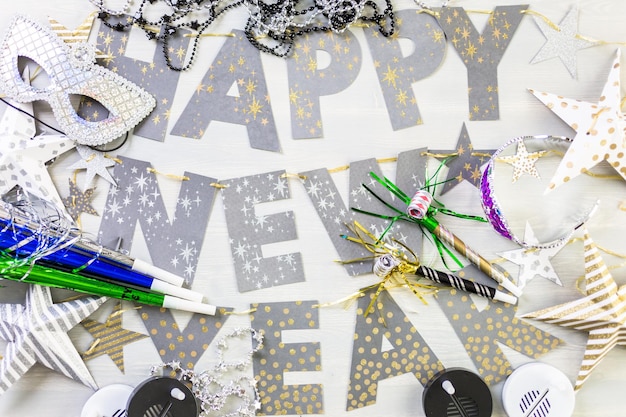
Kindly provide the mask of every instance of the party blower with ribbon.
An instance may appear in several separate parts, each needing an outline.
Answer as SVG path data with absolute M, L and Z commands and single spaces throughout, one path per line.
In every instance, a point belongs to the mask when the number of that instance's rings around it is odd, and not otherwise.
M 367 259 L 374 259 L 373 273 L 382 279 L 376 286 L 377 290 L 365 312 L 367 315 L 375 303 L 380 292 L 385 289 L 389 282 L 394 281 L 405 285 L 413 291 L 418 297 L 424 301 L 420 293 L 420 287 L 431 290 L 436 287 L 421 285 L 415 281 L 423 278 L 461 290 L 491 299 L 516 305 L 518 299 L 514 296 L 500 291 L 495 288 L 468 280 L 455 275 L 434 269 L 421 264 L 414 252 L 397 240 L 392 239 L 393 244 L 387 243 L 378 239 L 355 220 L 353 227 L 347 226 L 355 236 L 341 235 L 345 239 L 363 245 L 372 255 L 371 257 L 339 262 L 346 263 L 360 261 Z
M 32 202 L 19 202 L 14 204 L 0 202 L 0 278 L 53 287 L 62 288 L 95 295 L 111 297 L 161 307 L 170 308 L 211 315 L 215 314 L 216 307 L 202 302 L 203 295 L 181 287 L 183 280 L 157 268 L 148 268 L 154 275 L 149 275 L 133 267 L 137 260 L 130 265 L 121 261 L 124 255 L 101 247 L 64 223 L 62 216 L 38 213 Z
M 521 296 L 521 290 L 512 282 L 508 279 L 506 273 L 497 266 L 493 265 L 466 244 L 459 238 L 438 222 L 435 218 L 436 214 L 441 213 L 457 217 L 485 222 L 483 217 L 460 214 L 446 208 L 433 197 L 437 183 L 431 185 L 431 180 L 437 175 L 438 171 L 426 182 L 425 186 L 419 189 L 411 198 L 386 177 L 380 178 L 374 172 L 370 172 L 371 177 L 386 188 L 392 195 L 396 197 L 407 206 L 405 211 L 400 210 L 384 200 L 363 183 L 362 186 L 386 207 L 395 213 L 394 215 L 380 214 L 353 208 L 354 211 L 391 221 L 380 239 L 388 232 L 397 220 L 403 220 L 417 224 L 431 233 L 434 241 L 441 254 L 443 250 L 459 263 L 444 243 L 452 245 L 455 250 L 464 256 L 484 273 L 490 277 L 507 290 L 517 297 Z

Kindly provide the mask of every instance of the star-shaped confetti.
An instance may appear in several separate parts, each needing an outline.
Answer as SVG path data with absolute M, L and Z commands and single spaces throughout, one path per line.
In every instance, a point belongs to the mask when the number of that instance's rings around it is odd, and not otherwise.
M 498 160 L 509 164 L 513 166 L 513 182 L 515 182 L 525 173 L 533 176 L 540 179 L 540 177 L 535 165 L 539 158 L 547 152 L 543 151 L 528 153 L 525 145 L 523 141 L 519 141 L 517 146 L 516 155 L 498 157 Z
M 0 364 L 0 393 L 4 392 L 34 365 L 38 362 L 55 371 L 59 372 L 96 390 L 96 384 L 74 346 L 67 332 L 92 313 L 106 301 L 106 297 L 96 297 L 92 296 L 56 304 L 53 304 L 49 286 L 30 285 L 26 295 L 25 304 L 0 304 L 0 337 L 8 342 L 4 358 Z
M 70 195 L 63 199 L 63 203 L 71 217 L 78 222 L 81 214 L 86 213 L 98 216 L 98 212 L 91 206 L 91 201 L 95 188 L 90 188 L 84 191 L 81 191 L 73 180 L 69 178 Z
M 115 160 L 109 157 L 103 152 L 95 150 L 88 146 L 78 144 L 76 147 L 81 159 L 68 168 L 74 170 L 86 169 L 85 187 L 89 187 L 92 183 L 96 175 L 98 175 L 110 183 L 115 186 L 116 182 L 107 169 L 115 165 Z
M 123 374 L 124 372 L 124 346 L 148 337 L 149 336 L 122 328 L 122 304 L 120 300 L 115 306 L 113 310 L 104 323 L 89 319 L 84 320 L 82 324 L 94 339 L 91 348 L 82 354 L 83 360 L 88 360 L 107 354 Z
M 456 156 L 450 158 L 445 162 L 448 167 L 447 182 L 442 186 L 441 194 L 444 194 L 464 180 L 470 182 L 474 187 L 479 188 L 481 179 L 481 166 L 486 163 L 492 154 L 496 151 L 495 149 L 475 151 L 464 123 L 454 152 Z M 432 151 L 430 152 L 444 154 L 449 153 L 449 151 Z
M 546 41 L 539 51 L 533 58 L 530 63 L 533 64 L 553 58 L 558 57 L 566 67 L 573 79 L 577 79 L 577 51 L 586 48 L 596 45 L 597 43 L 581 38 L 577 32 L 578 8 L 574 5 L 561 21 L 557 28 L 553 26 L 540 16 L 535 16 L 535 21 L 541 31 L 546 38 Z
M 522 248 L 499 253 L 500 256 L 515 264 L 520 266 L 520 270 L 517 285 L 519 288 L 523 288 L 526 284 L 536 276 L 540 276 L 562 286 L 562 284 L 550 261 L 564 246 L 566 242 L 565 241 L 549 248 Z M 530 245 L 535 245 L 539 243 L 529 223 L 526 223 L 524 241 Z
M 626 162 L 624 158 L 626 135 L 624 131 L 624 116 L 621 109 L 620 74 L 620 53 L 618 49 L 610 70 L 606 84 L 597 103 L 593 103 L 566 98 L 552 94 L 531 91 L 535 96 L 577 132 L 570 146 L 557 169 L 546 192 L 551 190 L 562 184 L 587 171 L 605 159 L 622 177 L 626 179 Z
M 35 137 L 35 127 L 33 118 L 27 114 L 33 114 L 32 103 L 15 105 L 28 113 L 25 114 L 11 107 L 7 108 L 0 122 L 0 195 L 4 195 L 17 185 L 27 192 L 45 201 L 52 202 L 59 210 L 64 210 L 60 196 L 48 172 L 46 164 L 53 159 L 70 150 L 74 147 L 74 142 L 62 135 L 44 135 Z
M 619 289 L 600 255 L 596 246 L 586 230 L 584 236 L 585 282 L 586 288 L 584 297 L 573 301 L 524 315 L 524 317 L 533 318 L 546 322 L 589 332 L 587 345 L 575 385 L 575 390 L 580 389 L 591 373 L 611 349 L 617 345 L 626 345 L 626 285 L 622 285 Z

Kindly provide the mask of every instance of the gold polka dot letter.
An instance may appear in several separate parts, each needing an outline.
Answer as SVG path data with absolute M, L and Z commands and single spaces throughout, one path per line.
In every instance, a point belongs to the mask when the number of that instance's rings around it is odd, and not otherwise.
M 310 301 L 301 302 L 285 302 L 261 304 L 255 304 L 251 306 L 256 310 L 251 317 L 252 326 L 264 334 L 264 348 L 253 357 L 253 364 L 255 376 L 257 380 L 262 406 L 258 415 L 323 414 L 323 393 L 321 384 L 286 385 L 284 381 L 284 373 L 289 372 L 321 371 L 320 346 L 319 342 L 287 343 L 282 342 L 282 332 L 288 330 L 319 329 L 318 310 L 312 306 L 317 303 Z

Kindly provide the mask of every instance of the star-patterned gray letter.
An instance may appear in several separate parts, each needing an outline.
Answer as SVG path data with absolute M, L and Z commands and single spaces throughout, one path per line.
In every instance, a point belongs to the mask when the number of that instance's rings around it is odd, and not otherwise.
M 243 292 L 304 281 L 304 272 L 300 253 L 290 253 L 272 257 L 263 257 L 262 246 L 273 243 L 297 239 L 295 224 L 292 211 L 267 215 L 256 215 L 255 208 L 256 204 L 291 198 L 284 170 L 221 181 L 225 187 L 222 191 L 223 202 L 236 276 L 239 290 Z

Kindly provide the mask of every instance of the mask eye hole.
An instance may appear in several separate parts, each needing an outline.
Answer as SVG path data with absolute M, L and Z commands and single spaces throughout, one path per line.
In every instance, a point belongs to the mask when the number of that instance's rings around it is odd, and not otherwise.
M 81 118 L 89 122 L 97 122 L 105 120 L 110 116 L 110 110 L 105 105 L 90 96 L 73 94 L 69 96 L 72 103 L 77 103 L 77 115 Z
M 24 83 L 33 87 L 33 88 L 42 90 L 48 87 L 51 83 L 50 78 L 42 66 L 38 64 L 35 60 L 25 56 L 18 56 L 17 64 L 18 66 L 18 71 Z M 25 75 L 27 75 L 28 79 L 24 79 Z

